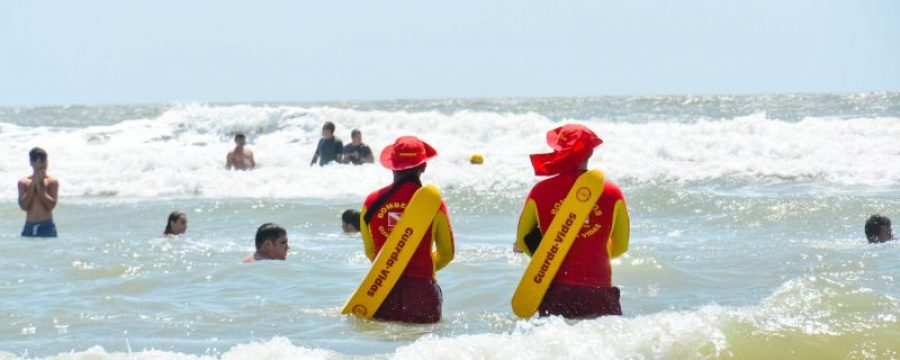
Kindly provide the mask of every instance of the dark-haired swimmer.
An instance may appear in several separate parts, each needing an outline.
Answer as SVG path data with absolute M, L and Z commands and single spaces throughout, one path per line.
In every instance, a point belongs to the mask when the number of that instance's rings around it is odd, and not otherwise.
M 174 211 L 170 213 L 168 218 L 166 227 L 163 235 L 167 237 L 175 237 L 181 235 L 185 233 L 187 228 L 187 216 L 184 212 L 178 211 Z
M 360 212 L 353 209 L 346 209 L 342 214 L 342 229 L 344 233 L 350 234 L 359 233 L 360 231 Z
M 318 163 L 321 167 L 331 162 L 342 163 L 343 147 L 344 149 L 343 143 L 340 139 L 334 136 L 334 133 L 336 128 L 334 123 L 330 121 L 324 123 L 322 130 L 322 136 L 319 141 L 311 162 L 310 167 Z
M 864 230 L 869 243 L 882 243 L 893 240 L 895 239 L 892 233 L 892 227 L 890 218 L 876 214 L 870 217 L 866 222 Z
M 249 149 L 245 148 L 246 138 L 244 134 L 236 134 L 234 138 L 235 146 L 234 150 L 228 153 L 226 157 L 226 169 L 249 170 L 254 169 L 256 164 L 255 163 L 253 152 Z
M 26 222 L 21 235 L 27 237 L 57 237 L 57 232 L 52 213 L 57 203 L 59 183 L 57 179 L 47 174 L 48 156 L 45 150 L 35 146 L 29 153 L 30 164 L 33 169 L 33 174 L 18 181 L 18 203 L 20 208 L 26 212 Z
M 285 260 L 289 248 L 287 234 L 286 230 L 280 226 L 272 223 L 267 223 L 260 226 L 256 232 L 255 241 L 256 250 L 254 254 L 243 259 L 242 262 L 252 262 L 264 260 Z
M 351 133 L 351 143 L 343 147 L 343 161 L 349 164 L 360 165 L 364 163 L 373 163 L 374 159 L 373 154 L 369 146 L 362 142 L 362 135 L 360 130 L 354 129 Z

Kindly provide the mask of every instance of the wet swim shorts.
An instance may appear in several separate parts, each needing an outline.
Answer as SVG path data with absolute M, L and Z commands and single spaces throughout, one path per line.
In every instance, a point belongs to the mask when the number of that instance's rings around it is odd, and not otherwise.
M 436 282 L 432 280 L 413 278 L 403 276 L 398 281 L 395 286 L 375 314 L 374 318 L 382 320 L 415 323 L 434 323 L 440 321 L 441 315 L 442 291 Z
M 26 222 L 22 232 L 21 236 L 26 237 L 57 237 L 57 231 L 54 223 L 51 218 L 50 220 L 46 220 L 34 222 Z
M 592 318 L 610 315 L 622 315 L 620 303 L 620 290 L 616 287 L 588 287 L 558 284 L 552 284 L 547 291 L 539 310 L 540 316 L 558 315 L 567 318 Z

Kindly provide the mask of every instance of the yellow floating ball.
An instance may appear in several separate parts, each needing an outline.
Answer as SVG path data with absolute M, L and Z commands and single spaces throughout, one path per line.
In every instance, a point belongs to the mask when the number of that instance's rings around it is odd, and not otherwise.
M 471 164 L 483 164 L 484 160 L 483 156 L 480 154 L 474 154 L 470 156 L 469 160 Z

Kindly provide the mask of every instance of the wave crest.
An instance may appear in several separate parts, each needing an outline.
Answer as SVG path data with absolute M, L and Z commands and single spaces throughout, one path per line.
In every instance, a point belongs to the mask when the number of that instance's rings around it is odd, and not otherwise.
M 11 183 L 29 171 L 26 153 L 33 146 L 43 146 L 50 152 L 51 172 L 61 178 L 64 197 L 148 197 L 171 196 L 242 197 L 359 197 L 390 181 L 389 173 L 378 166 L 348 166 L 308 167 L 324 121 L 336 122 L 338 136 L 349 142 L 349 130 L 359 128 L 376 154 L 400 135 L 415 134 L 435 146 L 440 154 L 429 168 L 425 178 L 446 189 L 491 193 L 525 189 L 535 182 L 527 155 L 550 150 L 543 141 L 545 132 L 559 124 L 541 115 L 462 111 L 450 114 L 434 112 L 362 111 L 325 107 L 307 108 L 288 106 L 212 106 L 192 104 L 176 106 L 155 117 L 81 128 L 34 127 L 0 124 L 0 141 L 13 146 L 1 155 L 0 181 Z M 900 134 L 900 118 L 806 119 L 796 122 L 778 121 L 760 113 L 726 120 L 702 120 L 691 123 L 672 121 L 633 123 L 598 120 L 581 121 L 605 139 L 590 164 L 605 170 L 611 179 L 628 184 L 652 184 L 669 182 L 730 181 L 752 184 L 778 182 L 810 182 L 831 185 L 892 186 L 900 183 L 900 147 L 895 146 Z M 232 147 L 232 137 L 237 132 L 246 133 L 261 168 L 248 174 L 225 171 L 224 156 Z M 471 166 L 466 160 L 473 153 L 485 154 L 484 166 Z M 2 187 L 0 198 L 15 198 L 15 189 Z

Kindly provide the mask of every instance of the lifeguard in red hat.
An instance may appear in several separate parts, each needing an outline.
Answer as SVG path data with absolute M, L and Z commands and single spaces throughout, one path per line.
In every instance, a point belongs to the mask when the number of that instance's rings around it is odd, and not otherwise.
M 400 278 L 373 316 L 375 319 L 416 323 L 434 323 L 441 319 L 442 292 L 435 279 L 435 272 L 449 264 L 454 255 L 454 240 L 446 207 L 442 199 L 436 214 Z M 437 156 L 437 151 L 428 144 L 413 136 L 402 136 L 381 151 L 380 162 L 386 168 L 393 171 L 393 184 L 369 194 L 361 211 L 361 232 L 367 257 L 373 261 L 382 249 L 387 239 L 403 214 L 412 197 L 422 186 L 420 178 L 427 166 L 427 161 Z
M 578 232 L 547 289 L 538 309 L 539 316 L 557 315 L 569 318 L 589 318 L 607 315 L 621 315 L 618 288 L 612 286 L 610 260 L 624 253 L 628 249 L 629 235 L 629 219 L 623 194 L 617 185 L 609 181 L 599 180 L 597 189 L 580 190 L 586 194 L 593 190 L 601 192 L 593 208 L 587 212 L 586 219 L 582 224 L 574 226 Z M 578 178 L 588 170 L 588 161 L 594 150 L 603 141 L 584 125 L 568 124 L 552 130 L 547 134 L 547 142 L 554 151 L 552 153 L 531 155 L 531 160 L 536 176 L 553 176 L 536 184 L 529 193 L 518 223 L 516 246 L 531 257 L 544 238 L 552 221 Z

